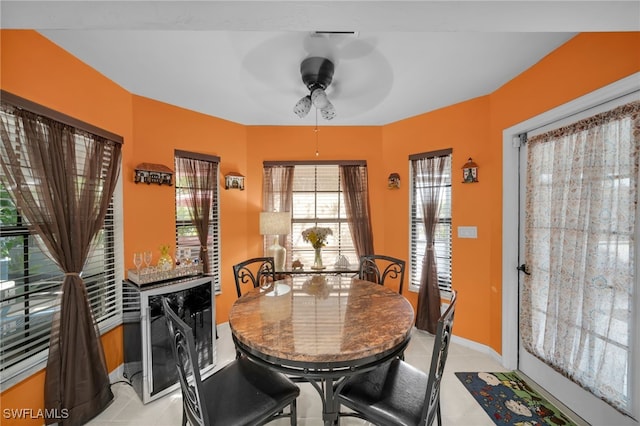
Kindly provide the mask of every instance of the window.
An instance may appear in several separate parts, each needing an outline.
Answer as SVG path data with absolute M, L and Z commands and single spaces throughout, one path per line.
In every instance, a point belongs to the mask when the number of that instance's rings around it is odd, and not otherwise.
M 339 164 L 296 164 L 294 169 L 292 203 L 292 231 L 290 235 L 292 247 L 291 256 L 294 260 L 298 259 L 306 266 L 313 265 L 314 251 L 310 243 L 304 242 L 302 238 L 302 231 L 310 227 L 317 226 L 330 228 L 333 234 L 329 239 L 329 243 L 322 250 L 324 263 L 328 265 L 333 264 L 338 256 L 343 255 L 353 264 L 357 266 L 358 262 L 347 219 L 340 175 Z
M 410 174 L 411 178 L 410 185 L 411 189 L 410 200 L 410 288 L 415 291 L 419 290 L 422 271 L 422 266 L 427 246 L 426 233 L 423 219 L 422 198 L 422 190 L 429 186 L 438 185 L 434 189 L 440 191 L 440 204 L 438 221 L 436 225 L 434 239 L 434 247 L 436 258 L 438 281 L 441 291 L 449 291 L 451 287 L 451 241 L 452 237 L 451 214 L 451 150 L 430 153 L 417 154 L 410 157 Z M 419 173 L 416 161 L 436 157 L 436 156 L 445 158 L 443 176 L 424 176 Z
M 200 243 L 196 227 L 192 219 L 192 207 L 188 200 L 192 193 L 197 196 L 206 192 L 211 200 L 207 244 L 207 254 L 209 262 L 209 272 L 213 277 L 216 294 L 221 292 L 220 275 L 219 210 L 219 184 L 218 173 L 219 157 L 181 151 L 175 151 L 175 184 L 176 206 L 176 245 L 178 252 L 187 249 L 191 254 L 191 259 L 200 255 Z M 187 160 L 195 167 L 190 168 L 197 173 L 204 173 L 203 170 L 209 170 L 212 181 L 203 182 L 211 186 L 207 188 L 195 188 L 195 182 L 199 180 L 188 175 Z
M 34 372 L 33 368 L 39 368 L 47 358 L 52 317 L 59 308 L 57 300 L 64 275 L 51 259 L 40 249 L 37 236 L 30 231 L 19 211 L 14 204 L 6 187 L 0 182 L 0 374 L 3 389 Z M 121 304 L 120 285 L 123 275 L 122 267 L 115 261 L 121 254 L 117 248 L 122 247 L 121 216 L 121 192 L 118 185 L 101 230 L 96 237 L 82 273 L 94 317 L 101 331 L 106 331 L 121 322 Z M 0 110 L 0 118 L 8 131 L 9 140 L 16 141 L 19 135 L 21 144 L 27 142 L 22 136 L 17 134 L 16 118 L 8 108 Z M 94 136 L 75 127 L 76 156 L 84 156 L 86 141 Z

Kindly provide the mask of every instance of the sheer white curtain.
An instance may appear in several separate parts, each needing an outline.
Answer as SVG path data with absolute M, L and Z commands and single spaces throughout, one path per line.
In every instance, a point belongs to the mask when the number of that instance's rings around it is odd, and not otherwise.
M 525 236 L 525 258 L 531 273 L 524 278 L 520 321 L 523 344 L 528 351 L 586 389 L 623 412 L 629 412 L 631 408 L 630 372 L 634 327 L 633 299 L 635 283 L 637 196 L 640 132 L 640 102 L 634 102 L 533 138 L 528 143 Z

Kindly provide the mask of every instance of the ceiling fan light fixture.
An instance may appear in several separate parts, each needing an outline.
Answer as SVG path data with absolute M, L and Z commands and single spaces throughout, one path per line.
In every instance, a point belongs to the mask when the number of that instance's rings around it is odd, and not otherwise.
M 294 112 L 298 117 L 303 118 L 308 114 L 310 110 L 312 105 L 312 101 L 310 96 L 308 95 L 302 98 L 298 101 L 294 107 Z
M 325 108 L 329 105 L 329 101 L 325 92 L 322 88 L 317 88 L 311 92 L 311 100 L 313 104 L 316 108 L 321 109 Z
M 334 70 L 334 63 L 325 57 L 314 57 L 305 58 L 300 65 L 300 71 L 302 79 L 310 94 L 299 100 L 294 107 L 294 112 L 301 118 L 305 117 L 313 105 L 316 109 L 316 118 L 318 109 L 325 120 L 332 120 L 336 115 L 335 109 L 329 100 L 325 91 L 332 81 Z
M 336 116 L 336 112 L 334 107 L 332 103 L 328 101 L 328 105 L 324 108 L 319 110 L 323 119 L 327 120 L 331 120 Z

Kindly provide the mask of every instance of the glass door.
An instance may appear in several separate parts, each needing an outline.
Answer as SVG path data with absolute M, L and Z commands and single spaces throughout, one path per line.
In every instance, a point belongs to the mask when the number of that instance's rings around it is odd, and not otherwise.
M 624 134 L 627 123 L 602 130 L 607 133 L 602 138 L 578 125 L 573 134 L 558 130 L 548 133 L 551 128 L 567 130 L 568 122 L 577 123 L 582 117 L 574 117 L 543 129 L 528 135 L 529 142 L 520 147 L 520 257 L 523 261 L 519 278 L 518 368 L 590 424 L 639 425 L 629 414 L 637 412 L 637 396 L 638 379 L 637 342 L 633 337 L 638 335 L 636 255 L 638 248 L 636 197 L 637 187 L 637 145 Z M 599 112 L 590 110 L 584 116 L 592 116 Z M 611 105 L 599 109 L 616 108 Z

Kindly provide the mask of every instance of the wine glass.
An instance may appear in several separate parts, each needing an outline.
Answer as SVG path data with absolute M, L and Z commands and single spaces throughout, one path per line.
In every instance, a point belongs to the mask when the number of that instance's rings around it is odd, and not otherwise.
M 143 260 L 143 258 L 142 253 L 138 252 L 135 252 L 134 255 L 133 261 L 136 268 L 138 275 L 140 272 L 140 268 L 142 264 Z
M 150 265 L 152 261 L 152 251 L 145 251 L 144 253 L 144 257 L 143 259 L 147 270 L 149 270 Z

